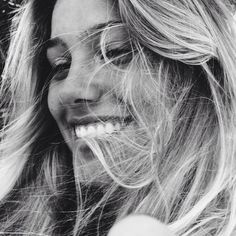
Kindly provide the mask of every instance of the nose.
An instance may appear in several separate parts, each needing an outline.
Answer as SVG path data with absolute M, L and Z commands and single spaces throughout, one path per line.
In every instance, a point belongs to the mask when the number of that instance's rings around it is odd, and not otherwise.
M 74 74 L 69 74 L 67 78 L 65 79 L 61 85 L 59 90 L 58 91 L 61 103 L 64 105 L 69 104 L 74 104 L 84 102 L 97 102 L 100 98 L 102 95 L 102 90 L 100 85 L 96 82 L 96 78 L 94 78 L 90 79 L 88 75 L 78 73 Z
M 62 99 L 62 103 L 64 104 L 68 104 L 79 103 L 83 101 L 91 102 L 95 102 L 98 101 L 101 96 L 101 89 L 95 84 L 87 84 L 80 82 L 81 83 L 75 82 L 70 80 L 65 82 L 62 90 L 60 93 L 60 98 Z

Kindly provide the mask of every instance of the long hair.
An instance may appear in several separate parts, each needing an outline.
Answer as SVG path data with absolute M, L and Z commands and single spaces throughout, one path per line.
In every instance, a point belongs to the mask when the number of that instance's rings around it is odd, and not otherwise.
M 166 0 L 118 0 L 116 4 L 122 20 L 122 26 L 127 30 L 132 50 L 132 57 L 125 68 L 118 67 L 114 60 L 106 57 L 106 35 L 113 26 L 104 30 L 101 36 L 101 50 L 108 65 L 114 69 L 114 76 L 120 75 L 119 93 L 127 107 L 132 112 L 134 121 L 125 129 L 108 137 L 84 139 L 96 158 L 99 166 L 98 175 L 81 177 L 81 172 L 90 166 L 78 162 L 77 152 L 70 153 L 47 107 L 47 93 L 51 68 L 46 59 L 45 46 L 50 34 L 51 17 L 55 0 L 39 1 L 26 1 L 13 20 L 11 42 L 1 84 L 2 103 L 7 109 L 1 134 L 0 154 L 1 158 L 0 173 L 0 185 L 1 213 L 0 233 L 7 235 L 8 233 L 40 235 L 79 235 L 106 232 L 115 221 L 131 213 L 141 213 L 150 215 L 167 224 L 176 235 L 187 236 L 217 235 L 230 236 L 235 233 L 236 221 L 236 161 L 235 157 L 236 139 L 236 41 L 235 22 L 226 1 L 216 0 L 207 1 L 195 0 L 170 1 Z M 97 178 L 106 179 L 104 184 L 94 183 Z

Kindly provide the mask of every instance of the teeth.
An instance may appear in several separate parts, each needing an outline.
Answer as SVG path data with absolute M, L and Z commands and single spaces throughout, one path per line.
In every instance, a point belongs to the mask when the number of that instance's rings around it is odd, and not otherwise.
M 81 137 L 85 137 L 87 135 L 87 131 L 86 131 L 85 127 L 81 127 L 80 130 L 80 135 Z
M 112 134 L 113 132 L 118 131 L 121 129 L 121 125 L 118 123 L 117 122 L 114 126 L 112 123 L 109 122 L 105 124 L 100 124 L 102 123 L 86 126 L 77 126 L 75 129 L 75 133 L 78 138 L 91 137 L 95 137 L 104 135 L 108 134 Z
M 115 126 L 115 130 L 120 130 L 121 129 L 121 125 L 118 123 L 116 123 Z
M 85 135 L 89 135 L 94 136 L 92 135 L 96 134 L 96 128 L 95 127 L 90 125 L 87 129 L 87 134 Z
M 98 136 L 101 135 L 105 134 L 105 130 L 104 125 L 100 124 L 97 126 L 97 134 Z
M 108 123 L 105 125 L 105 129 L 106 133 L 110 134 L 114 132 L 115 128 L 111 123 Z

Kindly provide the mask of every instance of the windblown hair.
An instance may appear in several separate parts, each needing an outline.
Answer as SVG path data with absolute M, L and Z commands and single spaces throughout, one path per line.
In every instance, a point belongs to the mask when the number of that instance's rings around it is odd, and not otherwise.
M 7 109 L 1 134 L 0 155 L 0 189 L 1 209 L 0 234 L 59 235 L 87 235 L 94 233 L 102 235 L 101 228 L 105 233 L 115 221 L 131 213 L 147 214 L 165 223 L 176 235 L 187 236 L 233 236 L 236 232 L 236 77 L 236 39 L 235 24 L 232 13 L 227 6 L 227 0 L 175 0 L 117 0 L 116 4 L 122 20 L 122 26 L 127 30 L 132 48 L 132 57 L 126 68 L 117 68 L 114 62 L 105 55 L 106 28 L 101 37 L 101 46 L 107 64 L 114 68 L 114 73 L 121 73 L 120 92 L 128 109 L 132 111 L 134 121 L 124 130 L 110 136 L 97 139 L 88 137 L 85 141 L 101 165 L 101 170 L 97 175 L 105 176 L 107 182 L 101 186 L 93 184 L 96 177 L 81 180 L 81 164 L 75 150 L 73 154 L 68 149 L 47 107 L 47 95 L 50 71 L 45 52 L 45 44 L 49 38 L 51 18 L 55 0 L 27 0 L 13 20 L 12 37 L 1 86 L 1 102 Z

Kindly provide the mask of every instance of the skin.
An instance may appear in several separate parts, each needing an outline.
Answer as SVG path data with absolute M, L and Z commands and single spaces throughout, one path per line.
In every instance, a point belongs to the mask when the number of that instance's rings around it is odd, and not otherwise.
M 127 109 L 124 105 L 117 103 L 117 94 L 119 94 L 120 78 L 119 73 L 115 72 L 110 66 L 104 66 L 104 59 L 101 57 L 100 42 L 101 31 L 109 24 L 115 25 L 120 24 L 120 19 L 111 2 L 107 0 L 58 0 L 55 6 L 52 17 L 51 33 L 50 42 L 47 51 L 47 57 L 49 62 L 52 67 L 53 75 L 51 79 L 48 94 L 48 107 L 57 124 L 66 143 L 76 158 L 78 170 L 81 180 L 89 181 L 107 182 L 107 175 L 98 179 L 95 177 L 94 173 L 102 172 L 103 168 L 100 162 L 94 156 L 92 152 L 86 145 L 85 141 L 75 135 L 74 123 L 77 123 L 82 118 L 87 118 L 116 117 L 126 117 Z M 123 30 L 115 28 L 114 30 L 110 30 L 106 39 L 106 43 L 110 46 L 109 50 L 113 53 L 113 49 L 120 47 L 127 37 L 127 33 Z M 62 70 L 57 70 L 59 64 Z M 100 28 L 95 30 L 98 26 Z
M 84 117 L 97 117 L 107 116 L 111 117 L 115 116 L 122 117 L 126 111 L 122 105 L 117 105 L 116 95 L 119 81 L 119 76 L 114 76 L 114 71 L 107 66 L 100 67 L 105 63 L 96 48 L 99 48 L 99 32 L 98 36 L 88 38 L 86 34 L 96 34 L 90 29 L 95 27 L 99 24 L 107 24 L 110 22 L 115 22 L 120 21 L 111 3 L 105 0 L 58 0 L 55 6 L 52 17 L 52 23 L 51 40 L 55 41 L 47 50 L 47 57 L 53 69 L 59 64 L 63 67 L 62 72 L 55 74 L 51 81 L 48 96 L 48 107 L 58 126 L 65 140 L 71 151 L 76 150 L 80 152 L 80 158 L 87 162 L 92 160 L 91 154 L 85 146 L 84 142 L 75 136 L 71 122 L 76 121 Z M 116 30 L 109 36 L 108 43 L 112 43 L 124 40 L 125 34 L 120 30 Z M 95 71 L 99 71 L 95 75 Z
M 58 126 L 65 141 L 72 152 L 76 150 L 79 154 L 79 158 L 88 164 L 88 172 L 92 173 L 97 170 L 97 164 L 93 164 L 94 158 L 84 142 L 76 137 L 71 122 L 84 117 L 117 116 L 122 117 L 127 112 L 122 104 L 117 104 L 116 96 L 119 91 L 119 72 L 114 77 L 114 69 L 108 66 L 103 66 L 104 60 L 99 56 L 96 48 L 99 48 L 98 36 L 89 38 L 85 35 L 98 25 L 104 24 L 105 25 L 111 22 L 120 22 L 120 19 L 114 7 L 109 0 L 58 0 L 55 6 L 52 17 L 51 43 L 47 50 L 47 57 L 50 64 L 55 70 L 59 64 L 63 69 L 54 73 L 50 82 L 48 97 L 48 107 Z M 124 220 L 115 225 L 108 236 L 124 235 L 149 236 L 155 235 L 168 236 L 172 236 L 164 225 L 149 217 L 139 217 L 135 216 Z M 121 41 L 127 37 L 126 32 L 116 29 L 107 35 L 109 43 L 115 47 L 119 47 Z M 143 225 L 143 227 L 136 227 L 137 222 L 139 226 Z
M 108 234 L 108 236 L 174 236 L 174 234 L 168 229 L 166 225 L 165 225 L 153 218 L 149 216 L 141 215 L 132 215 L 123 219 L 113 226 Z
M 51 39 L 57 38 L 61 41 L 47 50 L 47 56 L 52 67 L 56 66 L 56 63 L 63 65 L 67 63 L 69 64 L 59 75 L 51 80 L 48 97 L 48 103 L 49 109 L 56 121 L 65 140 L 71 149 L 73 149 L 72 144 L 70 140 L 75 138 L 71 132 L 69 123 L 72 118 L 78 119 L 93 112 L 98 115 L 105 115 L 112 108 L 112 104 L 108 98 L 93 107 L 91 111 L 88 111 L 81 100 L 85 100 L 97 102 L 98 100 L 102 100 L 103 93 L 111 87 L 111 85 L 105 85 L 108 81 L 108 71 L 101 71 L 91 83 L 88 83 L 90 77 L 92 73 L 99 65 L 99 63 L 92 60 L 95 54 L 89 44 L 81 42 L 80 38 L 83 33 L 95 25 L 100 23 L 104 23 L 115 18 L 107 14 L 107 9 L 108 7 L 106 2 L 102 2 L 102 5 L 90 0 L 86 1 L 61 0 L 56 3 L 52 18 L 52 26 Z M 68 58 L 63 54 L 68 53 Z

